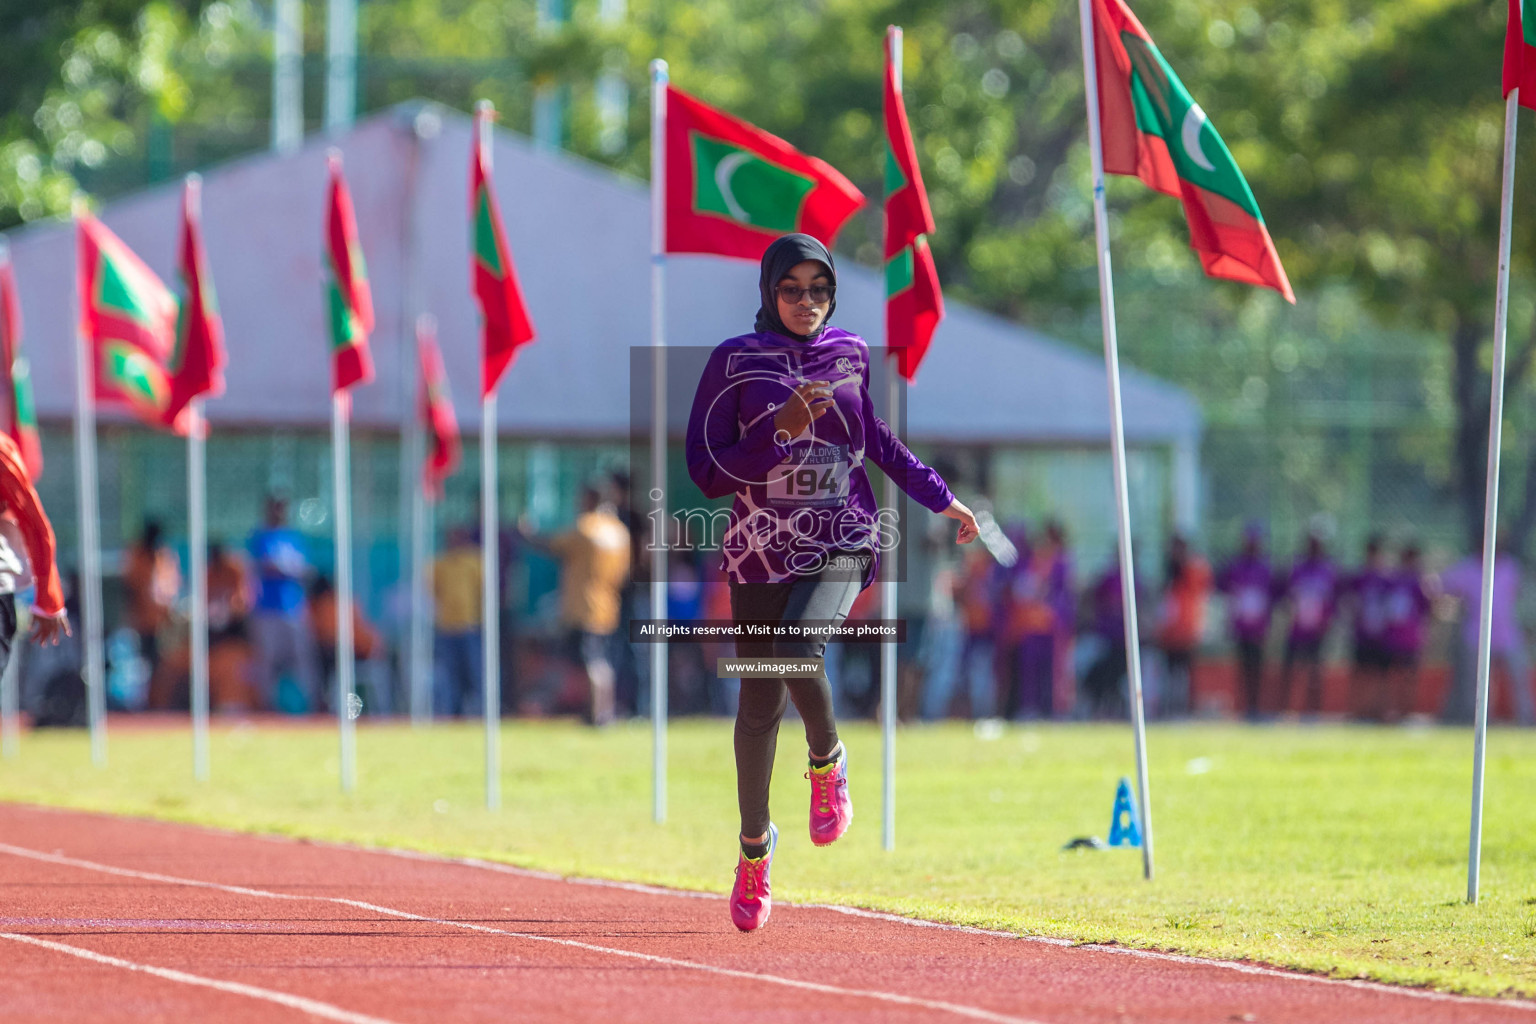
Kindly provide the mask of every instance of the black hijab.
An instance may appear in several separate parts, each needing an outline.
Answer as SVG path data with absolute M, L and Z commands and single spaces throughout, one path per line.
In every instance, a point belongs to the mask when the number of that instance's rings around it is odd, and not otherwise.
M 801 335 L 788 329 L 779 316 L 777 305 L 777 286 L 794 266 L 809 260 L 823 263 L 835 289 L 836 271 L 830 251 L 820 242 L 808 234 L 794 233 L 782 236 L 774 241 L 765 252 L 761 261 L 760 284 L 761 305 L 756 317 L 755 330 L 759 332 L 770 331 L 790 337 L 812 340 L 820 335 L 826 328 L 836 307 L 835 290 L 833 294 L 827 316 L 812 335 Z

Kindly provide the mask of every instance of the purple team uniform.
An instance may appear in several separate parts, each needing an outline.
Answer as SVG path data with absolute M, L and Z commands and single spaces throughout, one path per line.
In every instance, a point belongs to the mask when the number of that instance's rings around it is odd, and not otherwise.
M 1363 669 L 1387 667 L 1391 659 L 1386 634 L 1389 622 L 1389 596 L 1396 582 L 1397 574 L 1385 569 L 1366 566 L 1350 582 L 1349 588 L 1355 599 L 1354 634 L 1354 655 L 1356 664 Z
M 877 550 L 877 505 L 864 467 L 867 458 L 923 507 L 940 514 L 955 500 L 939 475 L 918 460 L 875 413 L 869 393 L 869 354 L 863 338 L 831 326 L 811 341 L 794 341 L 767 331 L 732 338 L 717 346 L 704 369 L 691 412 L 685 441 L 689 474 L 708 498 L 736 495 L 722 546 L 724 571 L 732 582 L 777 582 L 818 571 L 833 551 Z M 801 383 L 815 380 L 831 381 L 834 404 L 797 438 L 787 438 L 775 429 L 774 416 Z M 870 558 L 863 582 L 866 587 L 877 575 L 877 558 Z
M 1337 570 L 1330 559 L 1323 557 L 1301 562 L 1294 566 L 1290 574 L 1286 590 L 1292 609 L 1292 618 L 1289 639 L 1290 647 L 1300 653 L 1316 654 L 1331 624 L 1335 609 L 1338 579 Z

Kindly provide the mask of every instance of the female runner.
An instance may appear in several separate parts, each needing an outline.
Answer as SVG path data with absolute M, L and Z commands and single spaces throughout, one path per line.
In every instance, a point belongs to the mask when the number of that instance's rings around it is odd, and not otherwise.
M 735 624 L 840 626 L 860 590 L 876 578 L 878 549 L 894 549 L 892 523 L 879 530 L 881 515 L 863 465 L 870 460 L 922 506 L 960 521 L 957 542 L 968 543 L 979 535 L 975 518 L 933 470 L 920 463 L 875 413 L 869 393 L 869 349 L 861 337 L 828 324 L 835 307 L 836 277 L 831 252 L 808 234 L 790 234 L 776 240 L 763 255 L 755 331 L 720 343 L 706 363 L 693 403 L 686 440 L 688 473 L 708 498 L 736 495 L 722 547 Z M 734 736 L 741 824 L 740 853 L 730 905 L 733 923 L 744 932 L 759 928 L 771 913 L 770 867 L 779 832 L 769 817 L 769 788 L 780 720 L 791 697 L 805 724 L 810 766 L 810 837 L 817 846 L 836 842 L 852 820 L 845 751 L 838 738 L 827 676 L 820 671 L 791 678 L 743 678 Z M 821 659 L 826 637 L 813 634 L 737 641 L 737 658 Z

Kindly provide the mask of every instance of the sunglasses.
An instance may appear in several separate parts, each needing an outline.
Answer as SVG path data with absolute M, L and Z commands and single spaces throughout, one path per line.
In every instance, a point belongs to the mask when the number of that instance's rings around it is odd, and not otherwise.
M 801 288 L 793 284 L 783 283 L 777 286 L 776 292 L 779 300 L 787 304 L 794 305 L 799 303 L 804 295 L 808 294 L 814 304 L 820 304 L 828 302 L 832 297 L 834 290 L 834 286 L 826 284 L 815 284 L 807 288 Z

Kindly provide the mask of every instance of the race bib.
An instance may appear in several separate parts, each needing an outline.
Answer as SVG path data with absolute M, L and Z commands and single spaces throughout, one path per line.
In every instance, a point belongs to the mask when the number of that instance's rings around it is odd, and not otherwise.
M 850 493 L 849 477 L 851 468 L 846 446 L 829 445 L 815 447 L 782 462 L 770 474 L 766 489 L 766 499 L 770 504 L 801 506 L 832 506 L 844 504 Z
M 1295 606 L 1295 617 L 1298 623 L 1308 628 L 1315 628 L 1323 623 L 1326 612 L 1326 600 L 1321 594 L 1304 591 L 1297 595 Z
M 1269 598 L 1267 590 L 1260 587 L 1248 586 L 1240 589 L 1235 596 L 1236 613 L 1235 617 L 1241 622 L 1253 622 L 1263 618 L 1269 612 Z

